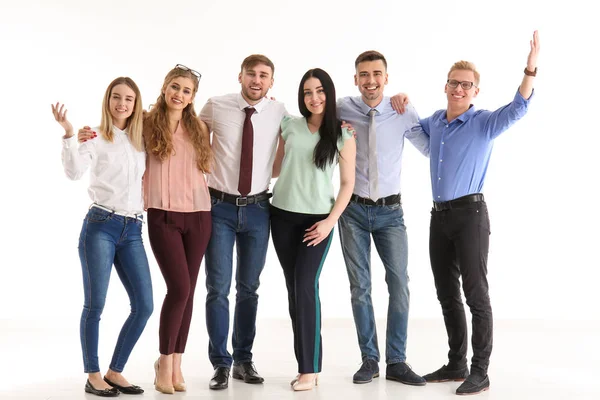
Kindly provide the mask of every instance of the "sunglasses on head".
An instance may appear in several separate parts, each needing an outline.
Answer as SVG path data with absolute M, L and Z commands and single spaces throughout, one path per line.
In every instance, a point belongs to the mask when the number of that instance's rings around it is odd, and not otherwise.
M 189 68 L 181 64 L 178 64 L 174 67 L 185 71 L 189 71 L 192 75 L 194 75 L 199 81 L 201 77 L 201 74 L 197 71 Z

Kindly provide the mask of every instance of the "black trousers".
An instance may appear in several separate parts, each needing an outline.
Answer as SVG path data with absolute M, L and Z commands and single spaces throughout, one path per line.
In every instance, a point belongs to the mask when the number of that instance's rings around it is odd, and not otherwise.
M 305 231 L 315 223 L 326 218 L 328 214 L 322 215 L 302 214 L 285 211 L 271 206 L 271 226 L 272 238 L 275 249 L 284 273 L 288 295 L 289 309 L 294 337 L 294 349 L 298 364 L 298 373 L 317 373 L 321 371 L 322 363 L 321 310 L 319 295 L 319 277 L 333 237 L 333 229 L 328 237 L 315 246 L 307 246 L 307 242 L 302 242 Z
M 488 290 L 487 271 L 487 262 L 489 245 L 490 225 L 487 207 L 484 200 L 457 208 L 440 211 L 433 209 L 431 213 L 430 240 L 429 244 L 431 265 L 438 297 L 441 305 L 448 337 L 449 351 L 449 368 L 456 369 L 467 366 L 467 323 L 460 290 L 460 278 L 461 278 L 466 301 L 472 315 L 472 342 L 473 352 L 471 373 L 486 376 L 493 343 L 493 319 Z

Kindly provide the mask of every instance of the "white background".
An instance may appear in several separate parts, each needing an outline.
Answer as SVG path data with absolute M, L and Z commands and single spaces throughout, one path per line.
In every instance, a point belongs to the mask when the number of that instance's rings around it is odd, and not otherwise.
M 594 292 L 597 288 L 599 207 L 598 194 L 598 38 L 597 19 L 583 0 L 557 4 L 549 1 L 302 1 L 268 0 L 256 1 L 67 1 L 2 1 L 0 11 L 0 59 L 2 131 L 0 198 L 2 229 L 0 260 L 0 326 L 10 320 L 68 320 L 76 328 L 83 300 L 77 243 L 80 227 L 90 201 L 87 195 L 87 177 L 75 183 L 64 176 L 60 159 L 62 130 L 52 117 L 50 103 L 66 102 L 74 126 L 100 124 L 102 96 L 108 83 L 117 76 L 131 76 L 141 88 L 144 108 L 155 101 L 166 73 L 179 62 L 203 73 L 196 104 L 198 112 L 209 96 L 239 91 L 237 77 L 242 59 L 251 53 L 263 53 L 275 61 L 275 85 L 269 94 L 284 102 L 291 113 L 297 114 L 297 83 L 308 68 L 321 67 L 331 74 L 339 96 L 359 95 L 353 81 L 355 57 L 368 48 L 381 51 L 388 59 L 389 84 L 385 93 L 407 92 L 422 118 L 447 105 L 443 89 L 449 67 L 460 58 L 476 62 L 482 77 L 476 107 L 495 109 L 511 101 L 521 80 L 533 30 L 539 29 L 542 47 L 534 97 L 528 115 L 497 139 L 484 188 L 490 211 L 492 232 L 489 260 L 490 290 L 495 319 L 599 320 Z M 431 202 L 428 162 L 407 142 L 402 179 L 402 197 L 409 237 L 409 264 L 412 318 L 441 318 L 428 259 L 428 231 Z M 349 287 L 337 234 L 321 277 L 321 296 L 324 318 L 351 318 Z M 288 318 L 285 285 L 274 251 L 270 247 L 260 289 L 259 318 Z M 125 292 L 114 273 L 103 320 L 119 326 L 128 310 Z M 386 316 L 387 296 L 382 264 L 375 255 L 373 265 L 373 299 L 377 317 Z M 155 290 L 155 310 L 151 324 L 156 324 L 166 287 L 146 240 Z M 204 265 L 197 290 L 193 330 L 204 331 Z

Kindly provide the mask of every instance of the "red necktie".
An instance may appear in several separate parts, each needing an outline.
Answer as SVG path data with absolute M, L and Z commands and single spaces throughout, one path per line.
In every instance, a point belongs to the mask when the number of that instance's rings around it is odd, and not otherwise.
M 253 156 L 253 127 L 251 117 L 255 110 L 253 107 L 247 107 L 244 109 L 246 116 L 243 127 L 242 146 L 241 152 L 240 167 L 238 190 L 242 196 L 247 196 L 251 191 Z

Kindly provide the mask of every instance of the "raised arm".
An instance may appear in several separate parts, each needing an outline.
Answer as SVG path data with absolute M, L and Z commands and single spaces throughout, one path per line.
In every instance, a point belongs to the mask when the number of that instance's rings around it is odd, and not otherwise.
M 340 182 L 340 188 L 333 207 L 327 218 L 316 223 L 308 229 L 304 237 L 303 242 L 308 242 L 307 246 L 315 246 L 327 237 L 348 205 L 354 189 L 355 181 L 356 149 L 356 142 L 353 136 L 345 141 L 340 154 L 339 160 Z
M 65 131 L 63 138 L 62 159 L 63 166 L 65 173 L 69 179 L 74 180 L 80 179 L 91 163 L 93 146 L 82 145 L 78 147 L 76 139 L 74 136 L 72 124 L 67 120 L 67 109 L 58 102 L 52 106 L 52 111 L 55 119 Z
M 525 70 L 523 79 L 519 89 L 520 94 L 526 99 L 529 99 L 532 93 L 533 89 L 533 84 L 534 78 L 537 72 L 537 60 L 540 48 L 539 35 L 537 30 L 534 31 L 532 40 L 530 40 L 530 52 L 527 59 L 527 65 Z

